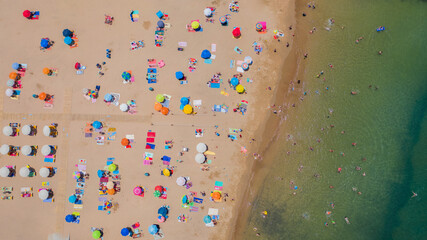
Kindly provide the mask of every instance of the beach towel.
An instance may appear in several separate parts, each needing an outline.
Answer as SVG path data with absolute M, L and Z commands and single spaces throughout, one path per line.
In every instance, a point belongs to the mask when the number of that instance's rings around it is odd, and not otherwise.
M 243 51 L 238 47 L 236 46 L 234 49 L 235 52 L 239 54 L 242 54 Z
M 216 44 L 211 44 L 211 52 L 216 52 Z
M 165 65 L 164 60 L 161 60 L 161 62 L 160 60 L 158 64 L 159 68 L 163 68 Z
M 209 85 L 210 88 L 220 88 L 220 83 L 214 83 L 210 82 Z
M 230 60 L 230 69 L 233 69 L 235 65 L 235 61 L 234 60 Z
M 199 208 L 200 207 L 196 207 L 192 206 L 193 207 L 190 207 L 189 211 L 192 212 L 198 212 Z
M 178 42 L 178 46 L 183 47 L 187 47 L 187 42 Z
M 146 138 L 146 142 L 149 143 L 154 143 L 154 138 Z
M 157 67 L 157 63 L 156 59 L 148 59 L 147 62 L 148 60 L 148 64 L 149 68 L 153 68 Z M 147 73 L 156 73 L 156 69 L 152 69 L 152 71 L 149 69 L 147 69 Z
M 242 67 L 237 67 L 236 71 L 242 73 L 244 73 L 244 71 Z
M 154 132 L 148 131 L 147 133 L 147 137 L 156 137 L 156 132 Z
M 48 155 L 50 156 L 45 156 L 44 161 L 45 162 L 50 163 L 54 163 L 55 161 L 55 155 Z
M 82 165 L 79 164 L 75 166 L 77 167 L 79 171 L 86 171 L 86 165 Z
M 155 147 L 155 144 L 153 144 L 147 143 L 145 149 L 153 149 L 154 151 Z
M 194 197 L 193 200 L 195 203 L 202 204 L 203 203 L 203 199 Z
M 212 59 L 206 59 L 205 58 L 204 63 L 208 64 L 212 64 Z

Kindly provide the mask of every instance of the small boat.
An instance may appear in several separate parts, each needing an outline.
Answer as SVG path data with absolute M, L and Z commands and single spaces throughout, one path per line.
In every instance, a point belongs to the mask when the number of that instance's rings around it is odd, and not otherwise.
M 385 29 L 385 27 L 381 26 L 377 28 L 376 31 L 379 32 L 386 30 Z

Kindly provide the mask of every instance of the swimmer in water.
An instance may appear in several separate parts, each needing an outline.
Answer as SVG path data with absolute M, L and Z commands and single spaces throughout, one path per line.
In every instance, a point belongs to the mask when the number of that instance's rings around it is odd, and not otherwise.
M 347 224 L 350 224 L 348 217 L 346 217 L 344 218 Z
M 414 194 L 410 197 L 413 198 L 418 196 L 417 193 L 416 194 L 413 190 L 412 193 Z

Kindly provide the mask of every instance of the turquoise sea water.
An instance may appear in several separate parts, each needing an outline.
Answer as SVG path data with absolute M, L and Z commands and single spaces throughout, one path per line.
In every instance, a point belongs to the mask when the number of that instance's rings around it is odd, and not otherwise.
M 281 132 L 278 152 L 274 154 L 274 163 L 258 195 L 251 204 L 252 208 L 247 228 L 244 233 L 244 239 L 427 239 L 427 114 L 427 2 L 413 0 L 403 1 L 395 0 L 361 1 L 335 0 L 331 1 L 316 1 L 316 10 L 305 7 L 298 10 L 299 14 L 303 11 L 308 15 L 297 25 L 307 27 L 307 33 L 313 26 L 317 29 L 309 38 L 308 48 L 299 50 L 310 54 L 301 84 L 296 86 L 296 91 L 306 92 L 303 101 L 296 102 L 296 107 L 287 110 L 289 123 Z M 377 26 L 385 26 L 385 32 L 376 32 Z M 328 18 L 333 18 L 336 22 L 330 26 Z M 264 219 L 260 213 L 268 210 L 268 214 Z M 413 190 L 419 196 L 411 198 Z M 356 44 L 358 37 L 364 38 Z M 351 224 L 345 223 L 346 216 Z M 323 70 L 323 75 L 316 77 Z M 384 54 L 378 55 L 380 49 Z

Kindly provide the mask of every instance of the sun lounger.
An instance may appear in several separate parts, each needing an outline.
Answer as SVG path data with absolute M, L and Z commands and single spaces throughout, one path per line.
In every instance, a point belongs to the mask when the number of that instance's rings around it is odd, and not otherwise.
M 40 12 L 38 11 L 34 11 L 30 13 L 32 13 L 32 16 L 30 20 L 38 20 L 40 15 Z
M 1 199 L 4 200 L 13 200 L 13 196 L 1 196 Z

